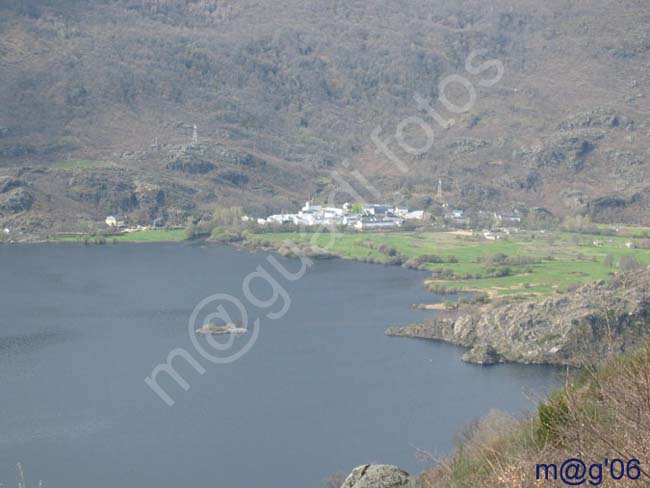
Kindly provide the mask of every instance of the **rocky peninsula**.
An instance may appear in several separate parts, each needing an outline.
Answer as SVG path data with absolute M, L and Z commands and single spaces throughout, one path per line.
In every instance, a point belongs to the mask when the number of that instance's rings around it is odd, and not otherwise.
M 403 327 L 388 328 L 386 335 L 440 340 L 469 348 L 462 360 L 479 364 L 490 364 L 512 362 L 577 366 L 635 348 L 650 331 L 650 270 L 644 269 L 615 275 L 611 279 L 587 283 L 567 293 L 542 299 L 521 300 L 504 298 L 485 305 L 467 305 L 453 311 L 443 312 L 428 321 Z

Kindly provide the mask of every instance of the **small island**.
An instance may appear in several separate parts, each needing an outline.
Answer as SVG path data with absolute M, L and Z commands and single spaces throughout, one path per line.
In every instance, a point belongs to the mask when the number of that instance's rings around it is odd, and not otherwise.
M 208 323 L 199 328 L 194 331 L 198 334 L 203 335 L 221 335 L 225 334 L 242 335 L 248 332 L 247 328 L 239 326 L 242 324 L 229 323 L 224 325 L 219 325 Z

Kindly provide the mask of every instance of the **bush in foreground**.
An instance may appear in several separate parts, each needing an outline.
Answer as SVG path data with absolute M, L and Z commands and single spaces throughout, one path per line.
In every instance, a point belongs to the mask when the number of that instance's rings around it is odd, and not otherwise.
M 629 353 L 598 366 L 588 368 L 574 376 L 564 388 L 554 393 L 538 407 L 536 415 L 523 420 L 516 420 L 501 414 L 493 414 L 470 426 L 461 436 L 455 451 L 449 458 L 436 462 L 434 467 L 421 476 L 420 483 L 423 488 L 517 488 L 548 486 L 567 486 L 559 480 L 536 479 L 536 465 L 555 463 L 559 469 L 563 461 L 569 458 L 579 458 L 587 464 L 602 464 L 602 480 L 599 486 L 614 486 L 624 488 L 650 485 L 650 344 L 633 353 Z M 609 467 L 604 466 L 604 459 L 639 460 L 638 467 L 635 462 L 631 473 L 639 478 L 635 480 L 624 476 L 619 480 L 612 480 Z M 589 480 L 597 481 L 598 467 L 590 479 L 588 473 L 584 484 L 590 486 Z M 616 466 L 615 475 L 620 474 L 620 466 Z

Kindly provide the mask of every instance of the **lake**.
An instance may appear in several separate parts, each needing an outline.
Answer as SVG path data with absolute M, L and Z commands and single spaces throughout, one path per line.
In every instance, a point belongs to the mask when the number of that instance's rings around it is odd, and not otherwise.
M 411 309 L 411 304 L 443 300 L 427 292 L 420 283 L 428 274 L 405 269 L 336 260 L 318 261 L 301 278 L 291 282 L 262 255 L 224 248 L 177 244 L 124 245 L 101 246 L 61 245 L 0 246 L 0 480 L 15 486 L 17 461 L 24 463 L 29 483 L 42 478 L 47 488 L 112 487 L 166 488 L 190 486 L 198 488 L 318 488 L 327 476 L 369 462 L 397 464 L 416 474 L 424 468 L 415 457 L 417 448 L 440 454 L 450 450 L 456 433 L 469 421 L 495 408 L 517 413 L 533 408 L 529 393 L 541 394 L 560 381 L 557 368 L 513 365 L 482 367 L 460 362 L 461 349 L 441 343 L 384 336 L 384 328 L 424 319 L 428 313 Z M 253 333 L 238 338 L 221 352 L 224 358 L 251 346 L 238 360 L 215 364 L 199 354 L 188 333 L 190 316 L 202 300 L 220 292 L 239 299 L 248 314 L 249 327 L 259 317 L 259 336 L 252 342 Z M 158 385 L 175 403 L 171 408 L 145 382 L 155 367 L 180 348 L 189 356 L 174 359 L 176 371 L 190 388 L 185 392 L 169 375 L 159 374 Z M 301 262 L 277 257 L 278 263 L 295 274 Z M 219 303 L 210 301 L 199 313 L 209 317 Z M 199 345 L 216 356 L 215 345 L 199 337 Z M 242 283 L 250 283 L 251 294 L 242 291 Z M 260 266 L 254 280 L 244 280 Z M 211 339 L 223 343 L 226 336 Z

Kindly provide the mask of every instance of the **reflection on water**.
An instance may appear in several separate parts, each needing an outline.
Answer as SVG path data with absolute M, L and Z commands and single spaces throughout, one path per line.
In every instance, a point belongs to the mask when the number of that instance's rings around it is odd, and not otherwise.
M 297 283 L 282 282 L 291 298 L 290 312 L 279 321 L 264 321 L 258 341 L 247 355 L 230 365 L 213 365 L 196 355 L 207 372 L 202 377 L 188 365 L 177 368 L 192 387 L 186 393 L 171 382 L 165 386 L 178 402 L 170 409 L 144 384 L 144 378 L 177 346 L 193 351 L 187 330 L 191 310 L 204 298 L 218 292 L 242 296 L 242 279 L 262 263 L 265 256 L 219 248 L 173 245 L 65 246 L 30 246 L 0 246 L 0 479 L 11 477 L 18 460 L 29 464 L 32 477 L 45 480 L 48 486 L 141 487 L 319 487 L 326 475 L 370 461 L 394 463 L 416 472 L 415 448 L 441 453 L 450 448 L 454 436 L 466 422 L 495 408 L 518 412 L 531 406 L 525 392 L 541 393 L 557 381 L 556 369 L 510 365 L 484 368 L 460 362 L 460 349 L 439 343 L 385 337 L 383 331 L 386 325 L 401 325 L 426 317 L 426 312 L 412 310 L 409 305 L 433 299 L 420 285 L 426 274 L 397 268 L 340 261 L 319 262 Z M 259 315 L 261 311 L 251 306 L 249 313 Z
M 80 418 L 71 423 L 62 423 L 60 418 L 40 419 L 38 424 L 34 424 L 28 419 L 18 419 L 13 423 L 18 427 L 22 423 L 22 427 L 14 429 L 10 434 L 11 438 L 6 436 L 0 439 L 0 445 L 4 444 L 4 447 L 9 448 L 13 445 L 34 442 L 38 442 L 58 440 L 64 439 L 68 441 L 73 441 L 99 434 L 103 430 L 109 428 L 109 422 L 106 420 L 94 418 L 84 420 Z
M 0 336 L 0 358 L 4 355 L 13 355 L 30 353 L 47 346 L 68 342 L 81 335 L 79 332 L 75 332 L 58 330 L 45 331 L 21 334 L 10 336 Z

